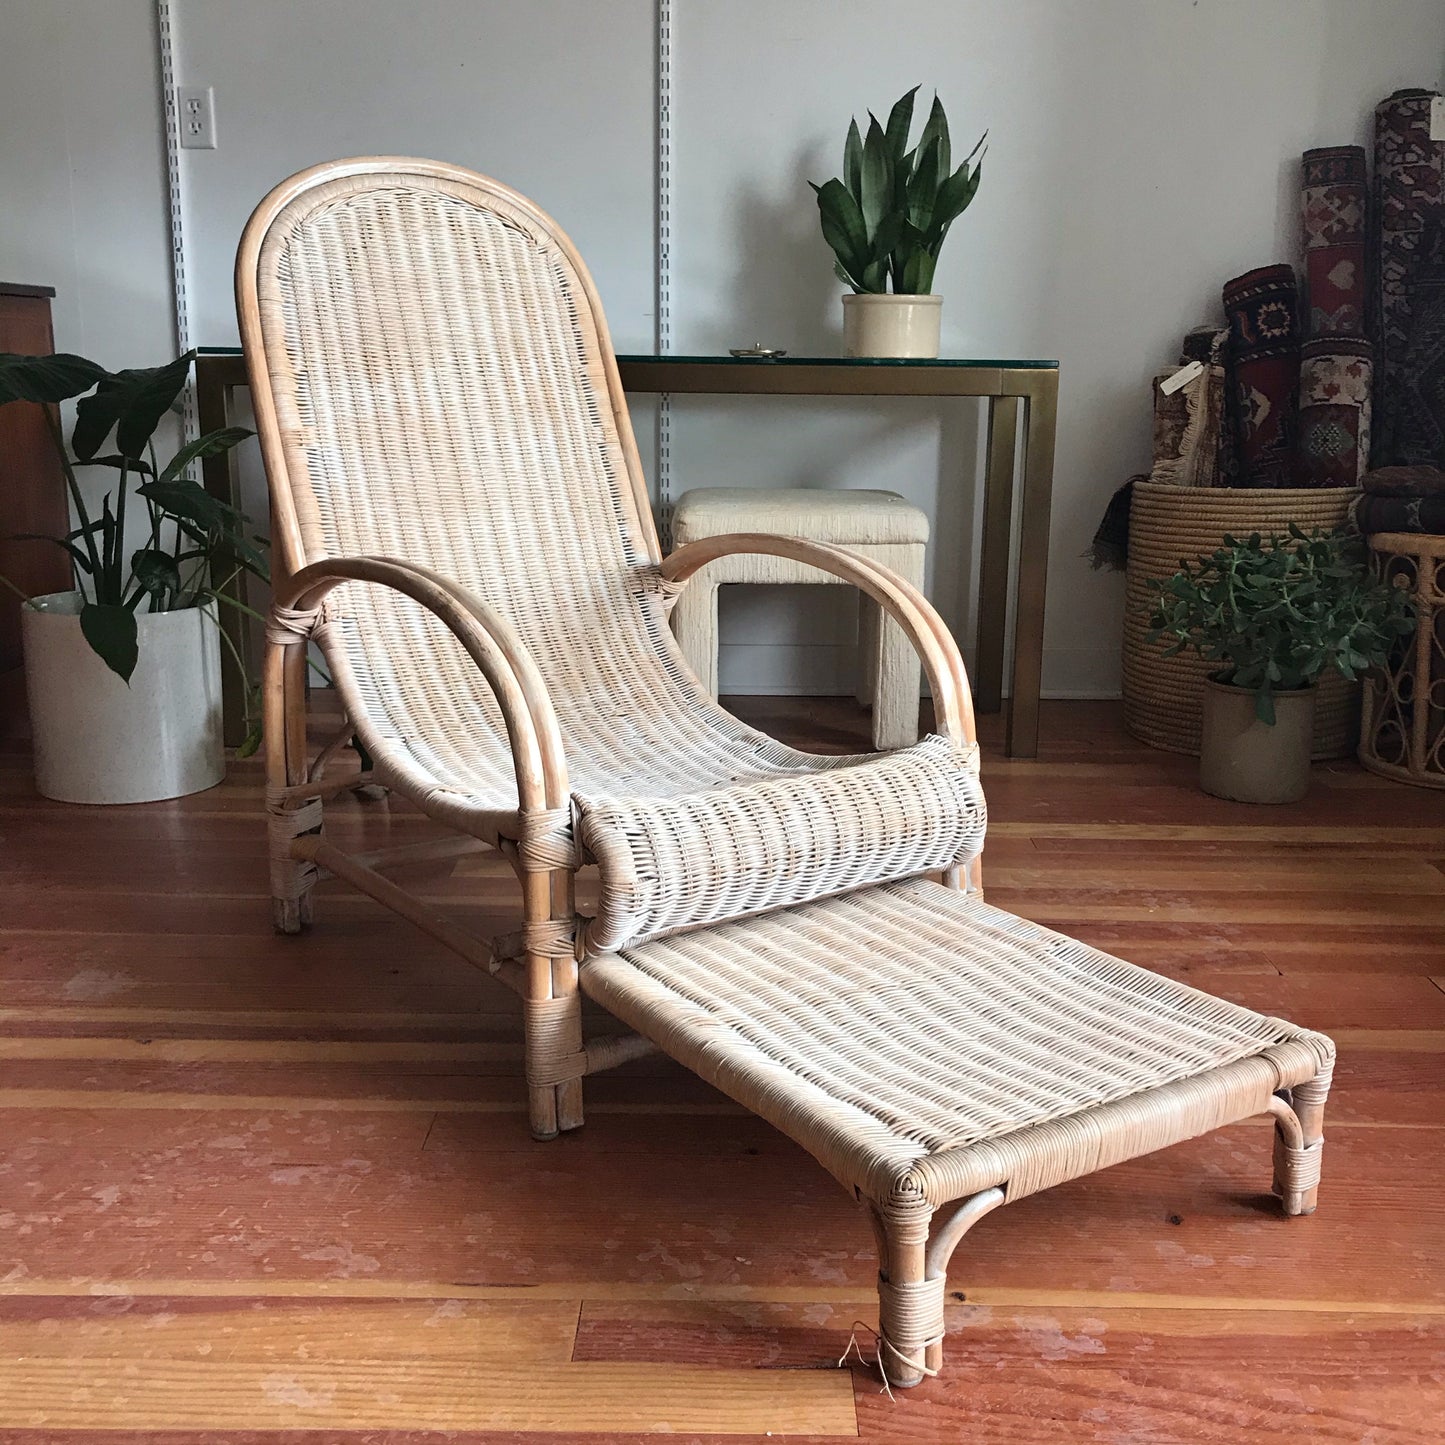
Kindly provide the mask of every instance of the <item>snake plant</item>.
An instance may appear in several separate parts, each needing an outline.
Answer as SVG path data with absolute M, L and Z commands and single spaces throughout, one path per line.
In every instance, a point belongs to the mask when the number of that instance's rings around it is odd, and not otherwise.
M 885 128 L 870 111 L 866 136 L 860 132 L 856 117 L 850 124 L 844 151 L 843 176 L 814 186 L 824 237 L 836 255 L 835 274 L 856 293 L 886 293 L 921 295 L 930 292 L 939 251 L 951 225 L 973 200 L 980 181 L 985 135 L 956 170 L 951 170 L 949 128 L 943 105 L 936 95 L 918 142 L 908 149 L 917 86 L 894 103 Z

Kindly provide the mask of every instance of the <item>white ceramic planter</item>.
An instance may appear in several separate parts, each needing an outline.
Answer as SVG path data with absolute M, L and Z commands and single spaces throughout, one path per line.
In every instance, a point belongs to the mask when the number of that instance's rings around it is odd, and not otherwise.
M 66 802 L 97 804 L 139 803 L 181 796 L 215 786 L 223 777 L 220 644 L 216 619 L 208 608 L 138 615 L 138 663 L 128 685 L 92 651 L 79 626 L 80 593 L 64 592 L 33 598 L 22 609 L 22 642 L 33 739 L 36 788 L 43 796 Z
M 849 356 L 883 358 L 936 358 L 939 353 L 942 296 L 936 295 L 848 294 L 843 296 L 845 350 Z

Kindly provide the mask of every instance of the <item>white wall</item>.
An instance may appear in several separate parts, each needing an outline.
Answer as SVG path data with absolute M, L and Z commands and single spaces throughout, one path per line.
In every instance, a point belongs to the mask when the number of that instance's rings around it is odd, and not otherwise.
M 838 292 L 805 181 L 834 175 L 849 114 L 885 106 L 916 81 L 944 95 L 959 143 L 990 127 L 990 150 L 979 198 L 955 228 L 938 272 L 949 352 L 1057 356 L 1063 364 L 1045 685 L 1056 694 L 1114 690 L 1122 587 L 1079 560 L 1107 495 L 1148 460 L 1148 379 L 1190 325 L 1217 315 L 1221 281 L 1250 265 L 1296 257 L 1298 153 L 1308 146 L 1367 139 L 1372 105 L 1398 85 L 1439 83 L 1445 51 L 1445 4 L 1435 0 L 921 0 L 675 0 L 674 348 L 703 351 L 764 339 L 798 353 L 838 351 Z M 216 86 L 220 149 L 184 156 L 195 340 L 213 345 L 233 339 L 229 270 L 246 212 L 274 180 L 313 160 L 366 151 L 429 152 L 497 174 L 537 197 L 574 234 L 597 276 L 619 348 L 645 348 L 652 334 L 652 0 L 174 0 L 181 80 Z M 117 365 L 160 361 L 171 349 L 163 161 L 152 0 L 0 0 L 0 276 L 57 285 L 57 344 Z M 934 597 L 968 641 L 976 517 L 978 420 L 972 404 L 678 401 L 673 485 L 889 485 L 935 514 Z M 846 685 L 850 622 L 818 593 L 802 608 L 772 598 L 732 599 L 725 615 L 725 686 L 810 690 Z
M 1149 462 L 1149 380 L 1191 325 L 1220 317 L 1220 283 L 1253 265 L 1298 258 L 1298 165 L 1303 148 L 1368 140 L 1372 106 L 1399 85 L 1438 83 L 1445 55 L 1445 3 L 1428 0 L 919 0 L 903 8 L 862 0 L 684 0 L 676 24 L 676 348 L 706 350 L 763 340 L 801 352 L 838 350 L 839 296 L 806 182 L 837 175 L 849 114 L 880 112 L 915 82 L 944 96 L 957 150 L 989 127 L 989 149 L 978 197 L 950 234 L 934 284 L 944 298 L 945 353 L 1058 357 L 1062 364 L 1044 687 L 1057 695 L 1116 690 L 1123 586 L 1116 575 L 1093 573 L 1081 557 L 1111 490 Z M 782 407 L 772 401 L 682 405 L 673 451 L 678 483 L 889 486 L 936 510 L 932 595 L 971 651 L 974 520 L 979 487 L 972 403 L 937 408 L 878 402 Z M 789 670 L 824 681 L 845 676 L 839 650 L 801 645 L 795 621 L 753 600 L 735 600 L 724 624 L 724 687 L 785 682 Z

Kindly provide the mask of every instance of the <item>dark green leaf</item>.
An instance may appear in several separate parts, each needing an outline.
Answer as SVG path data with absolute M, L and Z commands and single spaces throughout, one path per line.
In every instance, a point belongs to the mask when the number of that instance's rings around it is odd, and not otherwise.
M 142 475 L 152 475 L 152 469 L 148 463 L 137 458 L 124 457 L 117 453 L 92 457 L 79 465 L 108 467 L 112 469 L 122 469 Z
M 938 146 L 938 175 L 943 176 L 949 174 L 951 167 L 950 142 L 948 124 L 942 103 L 935 94 L 928 119 L 921 134 L 918 147 L 920 154 L 931 143 L 936 141 Z
M 941 241 L 952 221 L 967 208 L 976 193 L 981 176 L 981 164 L 969 168 L 966 162 L 940 185 L 934 207 L 930 232 L 930 241 L 936 245 Z
M 98 364 L 73 354 L 61 353 L 46 356 L 31 356 L 0 352 L 0 405 L 17 400 L 47 403 L 58 403 L 86 392 L 107 374 Z
M 843 178 L 843 182 L 856 201 L 861 198 L 861 170 L 863 145 L 856 119 L 851 120 L 845 144 Z
M 140 495 L 156 503 L 163 513 L 178 520 L 188 521 L 208 531 L 226 528 L 239 518 L 240 514 L 233 508 L 213 497 L 198 483 L 182 479 L 146 483 L 137 489 Z
M 152 610 L 166 610 L 169 602 L 180 591 L 181 581 L 177 560 L 167 553 L 154 548 L 145 548 L 134 553 L 131 560 L 131 571 L 137 583 L 153 599 Z
M 193 462 L 228 451 L 255 434 L 245 427 L 230 427 L 211 432 L 192 441 L 182 447 L 160 473 L 159 482 L 168 482 L 181 478 Z
M 27 533 L 16 533 L 8 536 L 5 540 L 12 541 L 40 541 L 60 547 L 70 555 L 75 565 L 88 575 L 93 570 L 86 554 L 72 542 L 49 534 Z
M 163 416 L 173 404 L 186 383 L 195 354 L 193 350 L 162 367 L 124 370 L 104 377 L 94 393 L 79 404 L 71 445 L 77 457 L 85 461 L 94 456 L 114 428 L 117 450 L 126 457 L 141 458 Z
M 858 205 L 843 183 L 835 178 L 824 184 L 816 193 L 823 233 L 839 262 L 857 284 L 868 258 L 867 231 Z
M 894 104 L 890 112 L 885 133 L 889 154 L 896 165 L 903 161 L 909 130 L 911 129 L 914 100 L 919 87 L 914 86 Z
M 92 649 L 110 669 L 128 683 L 138 660 L 137 625 L 135 616 L 129 609 L 118 605 L 86 603 L 80 613 L 81 629 Z
M 907 190 L 907 218 L 910 224 L 921 232 L 926 232 L 930 225 L 939 188 L 939 150 L 937 140 L 932 140 L 923 150 Z
M 870 124 L 864 143 L 860 191 L 860 207 L 867 237 L 871 239 L 875 235 L 879 222 L 892 198 L 892 166 L 884 133 L 876 119 L 870 116 Z

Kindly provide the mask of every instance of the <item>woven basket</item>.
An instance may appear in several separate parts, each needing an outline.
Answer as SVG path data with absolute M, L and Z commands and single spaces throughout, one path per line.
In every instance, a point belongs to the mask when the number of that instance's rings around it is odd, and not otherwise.
M 1268 490 L 1178 487 L 1140 481 L 1134 485 L 1131 508 L 1123 648 L 1124 723 L 1131 734 L 1154 747 L 1197 755 L 1199 751 L 1202 680 L 1214 666 L 1191 654 L 1163 657 L 1161 645 L 1146 641 L 1151 597 L 1150 580 L 1171 577 L 1183 559 L 1193 560 L 1216 551 L 1225 535 L 1284 533 L 1291 520 L 1305 530 L 1339 528 L 1357 489 Z M 1359 732 L 1360 686 L 1331 673 L 1321 679 L 1315 717 L 1314 759 L 1318 760 L 1351 755 Z
M 1409 590 L 1416 614 L 1416 633 L 1401 643 L 1387 665 L 1367 681 L 1359 759 L 1370 770 L 1405 782 L 1445 789 L 1445 536 L 1388 534 L 1371 535 L 1369 541 L 1378 574 Z

